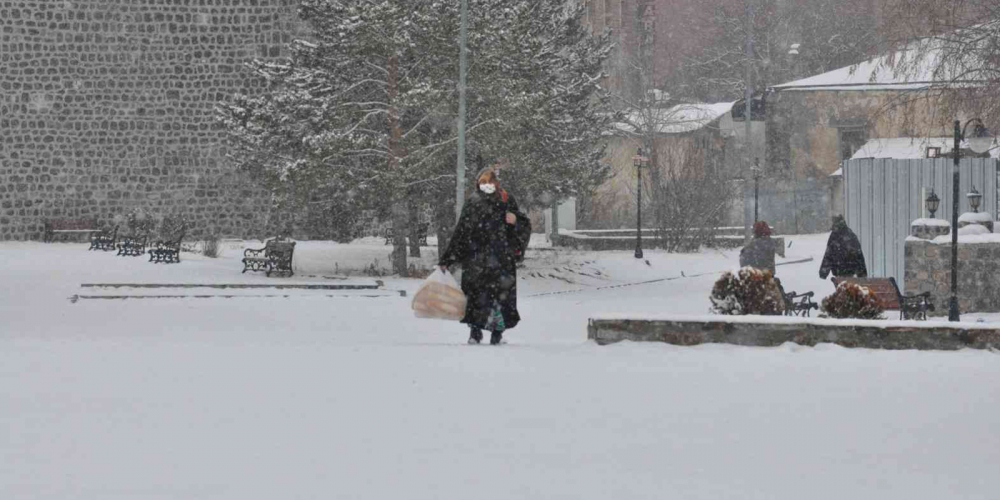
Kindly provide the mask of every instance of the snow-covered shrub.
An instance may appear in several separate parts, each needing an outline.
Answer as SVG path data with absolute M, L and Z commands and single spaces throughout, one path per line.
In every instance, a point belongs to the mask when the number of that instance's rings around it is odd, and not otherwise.
M 175 239 L 183 233 L 186 233 L 188 226 L 187 219 L 182 215 L 165 215 L 160 221 L 158 229 L 158 235 L 160 240 L 171 240 Z
M 717 314 L 730 315 L 746 315 L 750 314 L 765 315 L 776 315 L 784 312 L 784 302 L 779 289 L 770 272 L 761 270 L 748 266 L 743 268 L 736 274 L 727 271 L 716 282 L 711 293 L 712 311 Z
M 869 289 L 853 283 L 841 282 L 834 293 L 823 299 L 821 307 L 824 317 L 839 318 L 874 319 L 886 319 L 883 315 L 885 308 L 882 302 Z
M 716 245 L 716 228 L 725 225 L 726 215 L 737 198 L 731 179 L 724 168 L 720 168 L 721 154 L 700 144 L 695 146 L 673 147 L 658 150 L 656 157 L 661 169 L 650 169 L 650 183 L 652 216 L 655 224 L 658 243 L 669 252 L 697 252 L 703 246 Z
M 128 233 L 136 235 L 141 234 L 150 234 L 156 226 L 156 219 L 151 213 L 144 209 L 138 207 L 131 210 L 125 217 Z

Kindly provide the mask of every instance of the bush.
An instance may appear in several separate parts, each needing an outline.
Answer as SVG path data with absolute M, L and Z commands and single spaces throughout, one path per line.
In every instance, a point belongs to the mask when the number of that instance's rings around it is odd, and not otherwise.
M 853 283 L 841 282 L 834 293 L 822 300 L 821 308 L 825 317 L 838 318 L 877 319 L 886 319 L 883 315 L 885 309 L 884 305 L 869 289 Z
M 172 240 L 177 238 L 181 233 L 185 233 L 187 231 L 188 225 L 187 219 L 182 215 L 169 215 L 163 216 L 159 223 L 158 230 L 159 239 L 164 240 Z
M 742 268 L 736 275 L 727 271 L 715 284 L 711 293 L 712 311 L 717 314 L 730 315 L 746 315 L 750 314 L 765 315 L 775 315 L 782 314 L 784 310 L 784 301 L 780 291 L 772 276 L 770 271 L 763 271 L 749 266 Z
M 156 219 L 149 211 L 136 207 L 126 214 L 125 219 L 129 234 L 135 235 L 152 233 L 156 225 Z
M 207 257 L 212 258 L 216 258 L 220 256 L 220 241 L 218 237 L 210 234 L 206 239 L 202 241 L 202 254 Z

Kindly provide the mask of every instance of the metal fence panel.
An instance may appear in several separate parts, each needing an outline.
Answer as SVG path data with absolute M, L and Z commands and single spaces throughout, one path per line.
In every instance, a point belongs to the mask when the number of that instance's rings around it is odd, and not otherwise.
M 904 245 L 912 221 L 926 216 L 924 199 L 932 188 L 942 202 L 934 217 L 951 221 L 953 166 L 953 159 L 939 158 L 914 160 L 878 159 L 861 159 L 845 161 L 843 167 L 845 198 L 845 216 L 848 224 L 860 239 L 870 275 L 878 277 L 894 277 L 900 286 L 904 287 Z M 1000 189 L 998 159 L 960 159 L 959 206 L 960 214 L 971 210 L 966 195 L 974 185 L 983 196 L 981 210 L 998 216 Z

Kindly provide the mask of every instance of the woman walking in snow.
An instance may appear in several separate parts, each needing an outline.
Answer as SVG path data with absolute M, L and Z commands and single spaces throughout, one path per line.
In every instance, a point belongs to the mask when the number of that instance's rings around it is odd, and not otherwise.
M 753 227 L 753 239 L 741 250 L 740 257 L 740 267 L 750 266 L 765 271 L 770 271 L 773 277 L 775 274 L 775 241 L 771 237 L 771 230 L 765 221 L 757 221 Z
M 843 216 L 837 214 L 833 219 L 832 230 L 819 272 L 820 279 L 825 279 L 832 271 L 833 277 L 867 277 L 867 269 L 861 245 L 857 236 L 848 226 Z
M 455 230 L 446 250 L 438 262 L 442 270 L 456 263 L 461 264 L 463 270 L 461 288 L 467 299 L 465 315 L 461 322 L 470 325 L 469 344 L 481 343 L 483 330 L 491 332 L 490 344 L 501 344 L 503 332 L 516 326 L 520 320 L 516 302 L 516 265 L 523 257 L 531 231 L 530 220 L 519 209 L 514 197 L 501 188 L 495 169 L 491 167 L 481 171 L 477 177 L 476 194 L 466 202 Z

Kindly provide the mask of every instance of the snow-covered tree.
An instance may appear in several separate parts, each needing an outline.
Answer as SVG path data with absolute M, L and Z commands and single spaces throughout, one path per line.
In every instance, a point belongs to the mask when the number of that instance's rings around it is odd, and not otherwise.
M 875 8 L 870 0 L 840 0 L 833 2 L 822 0 L 706 0 L 700 15 L 694 17 L 689 24 L 691 32 L 705 40 L 698 50 L 686 55 L 682 84 L 689 94 L 707 100 L 729 100 L 743 97 L 745 85 L 747 18 L 749 12 L 752 41 L 751 69 L 754 92 L 759 94 L 767 87 L 853 64 L 866 59 L 877 42 Z
M 291 59 L 283 64 L 254 63 L 252 69 L 269 83 L 266 93 L 240 96 L 220 107 L 220 115 L 233 136 L 235 160 L 265 181 L 279 201 L 295 208 L 310 203 L 340 204 L 347 211 L 368 208 L 391 214 L 394 230 L 393 271 L 407 274 L 405 242 L 415 206 L 424 202 L 453 204 L 454 182 L 455 161 L 458 64 L 458 1 L 358 0 L 302 0 L 299 15 L 310 26 L 310 40 L 294 42 Z M 570 193 L 586 189 L 603 179 L 599 138 L 613 120 L 600 86 L 601 65 L 610 48 L 609 36 L 590 37 L 579 24 L 582 11 L 559 0 L 470 0 L 469 140 L 482 156 L 507 162 L 505 183 L 513 184 L 528 204 L 541 192 Z
M 881 28 L 885 34 L 883 62 L 875 71 L 914 81 L 934 81 L 935 85 L 896 100 L 895 105 L 899 108 L 912 101 L 929 99 L 934 101 L 941 114 L 948 117 L 962 115 L 981 118 L 993 132 L 1000 126 L 1000 102 L 996 97 L 1000 91 L 1000 0 L 969 0 L 961 2 L 933 2 L 929 0 L 886 0 L 883 6 L 885 23 Z

